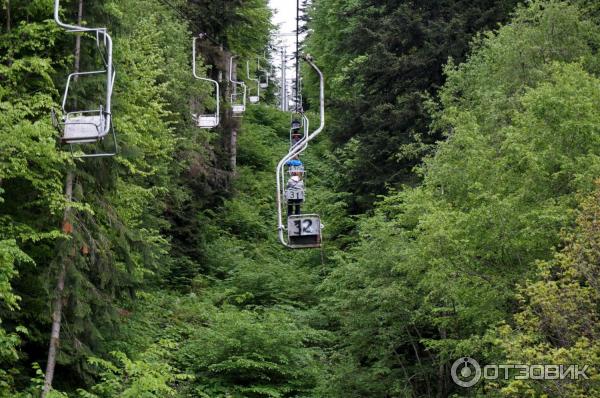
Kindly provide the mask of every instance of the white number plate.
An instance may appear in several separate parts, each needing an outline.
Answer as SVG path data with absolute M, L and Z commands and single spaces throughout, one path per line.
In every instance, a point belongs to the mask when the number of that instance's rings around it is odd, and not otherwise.
M 288 236 L 299 236 L 320 235 L 320 218 L 316 216 L 308 216 L 306 217 L 292 217 L 288 218 Z
M 289 200 L 304 200 L 304 192 L 302 191 L 286 191 L 285 194 L 286 199 Z

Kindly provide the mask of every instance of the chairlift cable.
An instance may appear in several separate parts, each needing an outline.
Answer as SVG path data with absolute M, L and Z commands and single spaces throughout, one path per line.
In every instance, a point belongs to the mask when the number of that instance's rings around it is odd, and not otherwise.
M 296 112 L 300 111 L 303 105 L 299 103 L 300 95 L 300 81 L 299 77 L 300 73 L 299 68 L 299 54 L 300 48 L 299 44 L 300 16 L 300 0 L 297 0 L 296 15 L 296 74 Z

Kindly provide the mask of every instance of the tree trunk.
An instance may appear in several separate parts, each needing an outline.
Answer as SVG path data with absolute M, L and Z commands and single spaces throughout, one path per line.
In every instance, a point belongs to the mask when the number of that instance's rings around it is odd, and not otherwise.
M 7 33 L 11 33 L 11 7 L 10 0 L 6 0 L 6 25 Z M 13 62 L 12 57 L 7 60 L 8 67 L 12 66 Z
M 10 0 L 6 0 L 6 17 L 7 17 L 6 21 L 6 25 L 7 33 L 10 33 L 11 31 L 11 9 Z
M 76 37 L 74 56 L 74 66 L 75 72 L 80 72 L 80 66 L 81 44 L 81 34 L 77 34 Z M 78 13 L 77 24 L 80 25 L 82 24 L 83 10 L 83 0 L 79 0 L 78 5 Z M 77 76 L 74 77 L 76 82 Z
M 238 128 L 234 127 L 231 129 L 230 142 L 230 168 L 232 173 L 234 174 L 236 173 L 237 153 L 237 129 Z
M 223 45 L 221 44 L 219 48 L 220 52 L 219 53 L 220 59 L 216 61 L 216 65 L 217 67 L 212 69 L 218 69 L 217 75 L 217 79 L 218 83 L 222 83 L 223 79 L 223 68 L 219 68 L 217 65 L 222 65 L 226 64 Z M 223 97 L 226 98 L 226 97 L 227 96 Z
M 443 398 L 448 396 L 447 388 L 446 371 L 446 366 L 444 363 L 440 363 L 438 369 L 438 398 Z M 440 328 L 439 331 L 441 340 L 445 340 L 447 338 L 447 334 L 445 328 Z
M 52 388 L 52 384 L 53 380 L 58 350 L 60 343 L 60 332 L 62 319 L 63 299 L 63 295 L 68 266 L 74 254 L 69 253 L 61 264 L 58 276 L 56 289 L 55 293 L 56 295 L 53 307 L 51 335 L 43 389 L 41 398 L 45 398 Z M 62 229 L 63 233 L 68 234 L 72 234 L 73 228 L 69 221 L 70 205 L 72 201 L 74 172 L 70 170 L 67 174 L 65 184 L 65 193 L 67 204 L 64 211 Z M 78 34 L 76 38 L 74 54 L 74 72 L 80 72 L 81 45 L 81 36 Z M 79 0 L 78 5 L 78 11 L 77 24 L 81 25 L 83 17 L 83 0 Z
M 61 264 L 55 294 L 56 295 L 53 307 L 51 335 L 43 389 L 41 397 L 45 398 L 52 388 L 52 384 L 56 362 L 56 358 L 60 342 L 60 333 L 62 316 L 63 298 L 63 293 L 64 289 L 68 263 L 71 260 L 69 255 Z M 65 184 L 65 194 L 67 201 L 67 206 L 64 211 L 62 227 L 63 233 L 69 234 L 72 233 L 72 227 L 69 222 L 70 204 L 72 200 L 73 184 L 74 172 L 70 171 L 67 174 Z
M 238 123 L 236 119 L 232 117 L 234 115 L 229 111 L 228 117 L 230 118 L 228 125 L 230 129 L 229 143 L 229 165 L 231 174 L 234 175 L 236 171 L 237 160 L 237 141 Z M 235 59 L 232 64 L 232 69 L 231 74 L 232 80 L 237 81 L 237 71 Z M 230 82 L 229 87 L 232 87 L 231 93 L 237 93 L 237 85 Z M 236 99 L 237 102 L 237 96 Z

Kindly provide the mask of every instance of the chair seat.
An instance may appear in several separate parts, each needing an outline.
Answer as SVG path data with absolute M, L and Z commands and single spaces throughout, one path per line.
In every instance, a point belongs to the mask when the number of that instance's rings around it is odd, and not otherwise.
M 72 116 L 68 115 L 64 123 L 64 130 L 62 140 L 66 143 L 90 143 L 98 141 L 104 137 L 104 116 L 100 115 L 86 115 Z
M 200 115 L 200 116 L 196 118 L 197 126 L 201 128 L 213 128 L 217 126 L 218 126 L 219 122 L 218 117 L 217 117 L 213 115 Z
M 249 96 L 249 98 L 248 98 L 250 102 L 254 104 L 259 102 L 259 100 L 260 100 L 258 96 Z
M 233 105 L 232 108 L 233 113 L 241 113 L 245 112 L 245 106 L 243 105 Z
M 265 89 L 268 88 L 268 83 L 260 83 L 260 87 L 261 89 Z

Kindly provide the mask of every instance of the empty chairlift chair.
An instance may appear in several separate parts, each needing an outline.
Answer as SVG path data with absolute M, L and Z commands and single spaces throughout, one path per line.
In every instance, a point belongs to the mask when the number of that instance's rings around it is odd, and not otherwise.
M 262 89 L 267 89 L 269 86 L 269 75 L 265 72 L 264 76 L 264 80 L 261 76 L 259 86 Z
M 103 69 L 93 71 L 77 72 L 72 73 L 68 76 L 61 104 L 61 114 L 57 115 L 53 110 L 53 123 L 60 133 L 60 143 L 71 145 L 72 150 L 74 145 L 97 143 L 101 141 L 112 132 L 115 151 L 79 155 L 76 157 L 95 157 L 115 155 L 117 143 L 112 124 L 111 104 L 115 73 L 112 61 L 112 39 L 105 28 L 89 28 L 65 23 L 60 20 L 59 10 L 60 10 L 59 0 L 54 1 L 54 19 L 57 24 L 68 31 L 82 34 L 89 33 L 95 36 L 96 47 L 101 55 L 103 65 Z M 94 77 L 101 77 L 104 89 L 98 104 L 91 107 L 89 99 L 79 97 L 72 93 L 72 85 L 81 78 Z
M 258 58 L 257 61 L 257 68 L 260 72 L 259 77 L 259 88 L 262 89 L 267 89 L 269 86 L 269 81 L 270 73 L 266 70 L 260 68 L 260 58 Z
M 215 94 L 216 108 L 214 113 L 203 114 L 197 113 L 191 113 L 197 127 L 209 129 L 217 127 L 220 122 L 220 94 L 219 83 L 215 80 L 205 77 L 198 76 L 196 68 L 196 59 L 197 47 L 196 43 L 198 38 L 193 38 L 192 61 L 192 67 L 193 75 L 196 79 L 209 82 L 215 86 Z
M 235 117 L 241 117 L 245 111 L 246 107 L 247 87 L 243 81 L 238 81 L 233 79 L 233 59 L 237 56 L 230 56 L 229 73 L 229 79 L 233 86 L 233 91 L 231 95 L 231 103 L 233 115 Z
M 250 70 L 249 61 L 247 61 L 246 64 L 246 68 L 247 76 L 248 80 L 252 81 L 256 83 L 256 95 L 249 95 L 248 99 L 252 104 L 256 104 L 260 102 L 260 83 L 259 79 L 252 78 L 250 74 Z

